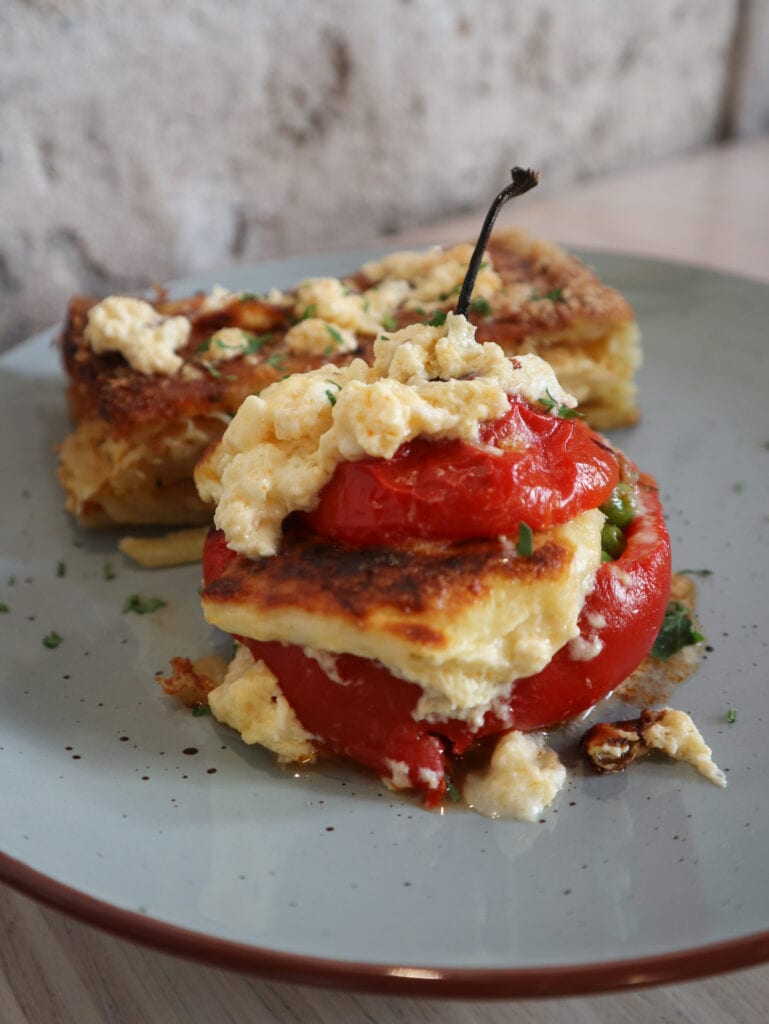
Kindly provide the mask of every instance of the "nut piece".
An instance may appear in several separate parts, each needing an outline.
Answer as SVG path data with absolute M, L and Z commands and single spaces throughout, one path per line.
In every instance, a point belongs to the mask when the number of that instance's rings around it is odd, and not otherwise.
M 594 769 L 602 774 L 621 771 L 649 750 L 641 734 L 641 719 L 610 723 L 598 723 L 586 732 L 582 740 L 582 749 Z
M 726 787 L 726 777 L 712 759 L 712 752 L 688 714 L 668 707 L 658 709 L 645 709 L 638 719 L 613 723 L 599 723 L 588 730 L 582 741 L 582 749 L 595 770 L 602 773 L 619 771 L 650 750 L 661 752 L 673 759 L 689 763 L 707 779 L 720 787 Z

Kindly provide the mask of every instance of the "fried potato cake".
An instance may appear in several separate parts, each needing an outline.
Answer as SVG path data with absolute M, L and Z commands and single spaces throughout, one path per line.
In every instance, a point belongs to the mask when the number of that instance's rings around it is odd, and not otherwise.
M 261 297 L 218 290 L 171 302 L 161 291 L 152 304 L 159 318 L 186 317 L 190 325 L 188 341 L 176 352 L 178 367 L 173 373 L 140 373 L 118 351 L 95 352 L 86 334 L 96 299 L 80 296 L 72 300 L 60 342 L 69 384 L 68 399 L 75 430 L 61 445 L 59 474 L 69 509 L 84 526 L 100 527 L 115 524 L 196 524 L 209 520 L 211 509 L 197 498 L 191 468 L 208 445 L 219 438 L 243 398 L 286 376 L 333 362 L 342 366 L 355 356 L 369 357 L 376 335 L 452 309 L 473 248 L 469 243 L 443 250 L 397 254 L 367 264 L 344 279 L 310 279 L 294 289 Z M 638 415 L 634 374 L 640 360 L 639 332 L 629 305 L 619 293 L 606 286 L 579 260 L 553 244 L 534 239 L 515 229 L 494 234 L 487 250 L 488 266 L 480 272 L 470 313 L 479 341 L 496 341 L 509 355 L 532 352 L 550 361 L 567 390 L 576 395 L 591 424 L 601 429 L 632 424 Z M 227 332 L 245 332 L 242 353 L 233 358 L 224 339 Z

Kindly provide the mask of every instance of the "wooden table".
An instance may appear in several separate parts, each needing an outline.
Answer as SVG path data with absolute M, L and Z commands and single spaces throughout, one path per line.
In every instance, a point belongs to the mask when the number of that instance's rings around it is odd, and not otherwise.
M 769 996 L 769 965 L 702 981 L 593 997 L 513 1003 L 429 1001 L 329 991 L 262 980 L 191 963 L 119 940 L 43 907 L 4 887 L 0 887 L 0 1024 L 80 1024 L 153 1022 L 195 1024 L 243 1020 L 311 1024 L 365 1021 L 386 1024 L 405 1021 L 441 1024 L 495 1024 L 512 1020 L 524 1024 L 638 1024 L 654 1022 L 747 1024 L 765 1019 Z M 607 177 L 552 198 L 529 195 L 507 211 L 503 218 L 574 246 L 635 252 L 704 264 L 769 281 L 769 139 L 765 138 Z M 424 244 L 474 237 L 480 217 L 476 214 L 385 240 L 388 245 Z

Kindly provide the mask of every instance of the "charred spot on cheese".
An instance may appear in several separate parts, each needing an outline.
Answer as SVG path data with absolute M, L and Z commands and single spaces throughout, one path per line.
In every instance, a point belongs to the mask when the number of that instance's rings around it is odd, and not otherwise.
M 333 652 L 354 654 L 381 662 L 393 673 L 422 686 L 429 696 L 420 713 L 447 714 L 495 699 L 513 680 L 540 672 L 560 647 L 578 634 L 577 619 L 600 562 L 601 513 L 592 509 L 569 523 L 535 535 L 533 556 L 521 559 L 506 537 L 458 542 L 411 540 L 383 548 L 359 548 L 338 544 L 310 533 L 295 521 L 288 522 L 278 554 L 251 560 L 239 555 L 201 594 L 206 620 L 227 632 L 263 641 L 276 640 Z

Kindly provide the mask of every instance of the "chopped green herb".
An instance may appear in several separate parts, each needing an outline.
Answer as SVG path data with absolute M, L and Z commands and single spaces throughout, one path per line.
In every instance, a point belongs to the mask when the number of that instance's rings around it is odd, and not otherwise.
M 362 305 L 363 311 L 364 313 L 368 314 L 370 311 L 370 303 L 368 300 L 364 300 Z
M 330 390 L 326 389 L 325 394 L 328 400 L 332 407 L 335 406 L 337 399 L 336 397 Z
M 243 331 L 245 346 L 242 353 L 244 355 L 249 355 L 258 353 L 263 348 L 265 344 L 272 340 L 273 336 L 272 332 L 259 335 L 253 334 L 249 332 Z
M 104 562 L 102 569 L 102 574 L 104 579 L 108 581 L 116 578 L 116 573 L 111 563 L 109 562 Z
M 470 301 L 470 311 L 478 314 L 483 317 L 487 317 L 491 315 L 491 306 L 487 299 L 479 297 Z
M 305 320 L 314 317 L 316 312 L 316 304 L 309 304 L 305 309 L 301 317 L 302 320 Z
M 392 332 L 397 329 L 397 325 L 396 321 L 393 316 L 388 314 L 382 317 L 382 324 L 387 331 Z
M 745 483 L 737 481 L 732 486 L 732 493 L 743 493 L 745 490 Z
M 63 561 L 57 561 L 56 572 L 57 577 L 63 577 L 66 575 L 67 569 L 66 563 Z
M 133 594 L 128 597 L 125 602 L 122 610 L 123 614 L 130 612 L 141 615 L 151 613 L 162 607 L 166 606 L 166 602 L 160 598 L 154 597 L 144 598 L 137 594 Z
M 16 583 L 16 576 L 14 575 L 10 575 L 12 576 L 8 577 L 7 584 L 10 586 L 14 586 Z
M 726 718 L 728 723 L 732 724 L 736 721 L 737 713 L 736 709 L 733 707 L 728 710 Z
M 51 631 L 43 637 L 41 642 L 46 648 L 53 649 L 57 648 L 63 641 L 63 639 L 56 631 Z
M 690 613 L 686 607 L 677 601 L 673 600 L 668 605 L 662 626 L 651 650 L 651 655 L 662 660 L 666 660 L 683 648 L 704 641 L 704 637 L 694 626 Z
M 0 602 L 0 613 L 4 614 L 10 612 L 10 609 L 8 605 L 4 602 Z
M 244 303 L 251 301 L 255 301 L 260 299 L 260 297 L 257 293 L 249 292 L 242 292 L 239 297 L 239 302 Z
M 338 329 L 330 324 L 325 325 L 327 332 L 331 337 L 338 345 L 343 347 L 345 343 L 343 337 Z
M 272 353 L 265 361 L 266 364 L 276 369 L 281 370 L 285 370 L 285 356 L 280 353 Z
M 687 575 L 705 578 L 714 575 L 713 570 L 705 569 L 681 569 L 675 571 L 680 575 Z
M 197 346 L 196 351 L 198 353 L 203 353 L 208 351 L 211 345 L 214 336 L 210 336 L 203 341 Z
M 555 410 L 556 414 L 559 418 L 565 419 L 584 418 L 584 414 L 575 409 L 569 407 L 558 403 L 553 397 L 550 392 L 546 388 L 546 397 L 538 399 L 538 403 L 542 405 L 547 411 Z
M 436 310 L 431 319 L 427 323 L 428 326 L 439 327 L 444 325 L 447 317 L 447 311 L 441 310 Z
M 192 707 L 192 713 L 193 717 L 200 717 L 211 714 L 211 709 L 209 705 L 198 705 Z
M 450 778 L 446 775 L 445 779 L 446 787 L 446 791 L 451 801 L 457 803 L 461 801 L 461 796 Z
M 238 378 L 233 375 L 223 375 L 220 370 L 210 363 L 204 363 L 205 367 L 212 377 L 229 381 L 234 381 Z
M 522 557 L 530 557 L 533 553 L 533 532 L 530 526 L 524 522 L 520 522 L 519 532 L 516 550 L 518 555 Z
M 559 287 L 548 290 L 546 293 L 542 294 L 535 291 L 530 296 L 530 301 L 538 301 L 547 300 L 555 302 L 564 303 L 566 302 L 563 291 L 563 288 Z

